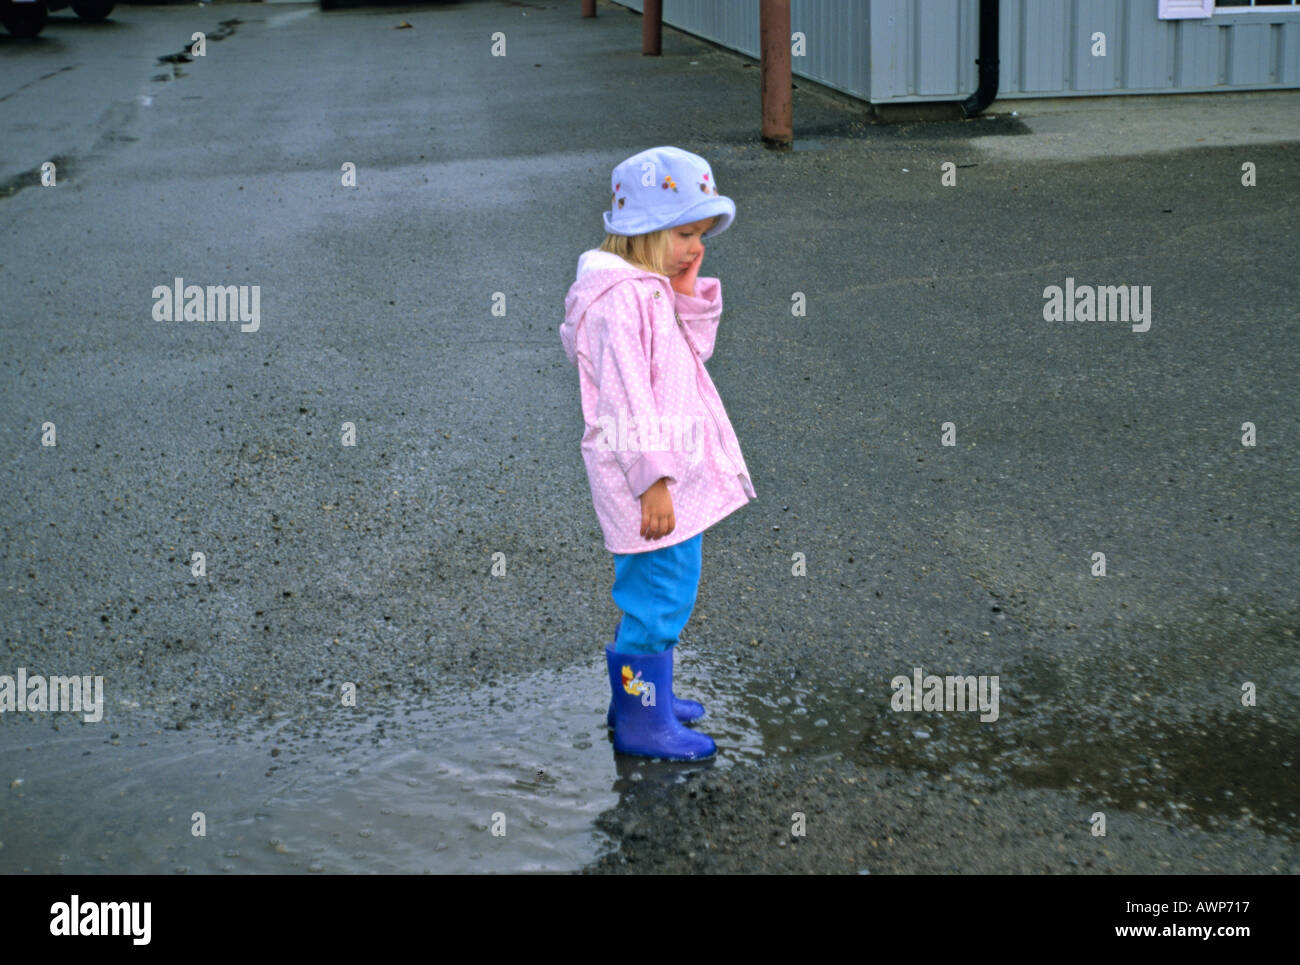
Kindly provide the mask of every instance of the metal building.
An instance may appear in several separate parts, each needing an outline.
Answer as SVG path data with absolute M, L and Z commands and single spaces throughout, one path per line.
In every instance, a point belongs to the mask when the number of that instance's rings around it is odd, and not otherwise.
M 1212 0 L 1000 0 L 998 99 L 1300 88 L 1300 3 L 1280 1 L 1268 4 L 1245 0 L 1229 3 Z M 979 0 L 791 0 L 792 73 L 875 104 L 961 100 L 977 89 Z M 665 24 L 759 59 L 759 0 L 662 0 Z M 642 0 L 615 0 L 639 12 Z

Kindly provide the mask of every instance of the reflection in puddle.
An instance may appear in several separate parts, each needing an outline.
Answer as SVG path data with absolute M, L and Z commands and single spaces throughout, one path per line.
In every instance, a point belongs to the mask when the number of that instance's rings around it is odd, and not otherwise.
M 763 754 L 741 683 L 715 691 L 705 684 L 706 667 L 681 668 L 678 691 L 704 699 L 711 715 L 702 724 L 727 750 L 714 761 L 687 765 L 614 755 L 604 720 L 609 694 L 603 655 L 588 667 L 540 673 L 523 682 L 435 699 L 424 708 L 322 727 L 310 740 L 290 737 L 280 721 L 248 738 L 233 739 L 214 726 L 119 735 L 112 724 L 60 723 L 9 718 L 0 731 L 0 794 L 0 872 L 71 873 L 414 873 L 573 871 L 593 861 L 611 844 L 593 825 L 598 814 L 616 805 L 619 791 L 640 780 L 675 783 L 702 767 L 728 767 Z M 195 812 L 202 812 L 207 835 L 194 836 Z

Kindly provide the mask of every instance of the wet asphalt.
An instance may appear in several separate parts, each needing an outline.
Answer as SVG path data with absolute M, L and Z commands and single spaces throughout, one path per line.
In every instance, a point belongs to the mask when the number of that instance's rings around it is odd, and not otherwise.
M 595 662 L 618 614 L 581 459 L 579 387 L 556 334 L 579 253 L 598 244 L 610 168 L 646 146 L 671 143 L 704 155 L 739 211 L 731 230 L 710 243 L 701 273 L 722 278 L 724 310 L 711 372 L 736 428 L 759 498 L 706 532 L 700 597 L 678 658 L 686 685 L 747 695 L 761 750 L 728 767 L 618 762 L 602 737 L 590 748 L 619 795 L 593 822 L 607 841 L 591 872 L 1300 872 L 1296 787 L 1297 335 L 1294 214 L 1300 165 L 1294 141 L 1295 91 L 1247 98 L 1263 132 L 1246 143 L 1174 144 L 1133 115 L 1126 153 L 1017 157 L 1014 144 L 1034 142 L 1034 102 L 999 102 L 985 120 L 877 125 L 856 106 L 801 86 L 795 93 L 796 151 L 776 154 L 758 142 L 758 68 L 744 58 L 666 28 L 661 59 L 639 55 L 640 18 L 602 2 L 596 21 L 581 21 L 573 3 L 481 3 L 321 11 L 310 5 L 123 6 L 102 26 L 57 15 L 36 42 L 0 37 L 0 285 L 2 673 L 103 674 L 107 699 L 103 723 L 33 712 L 0 717 L 1 794 L 26 795 L 69 733 L 165 737 L 193 728 L 248 739 L 274 724 L 286 760 L 344 718 L 396 742 L 423 740 L 409 707 L 462 694 L 470 726 L 484 687 L 553 713 L 539 682 Z M 892 678 L 923 673 L 998 676 L 1001 716 L 891 711 Z M 188 284 L 260 286 L 260 324 L 153 320 L 153 289 L 180 277 Z M 1151 324 L 1044 321 L 1044 287 L 1075 284 L 1150 286 Z M 0 816 L 0 869 L 31 867 L 7 857 L 26 831 Z M 207 57 L 173 60 L 196 29 L 209 32 Z M 54 159 L 58 185 L 39 187 L 40 164 Z M 358 706 L 340 707 L 343 684 L 356 684 Z M 339 184 L 344 162 L 356 164 L 357 187 Z M 1258 185 L 1241 185 L 1242 162 L 1256 165 Z M 493 32 L 506 34 L 506 57 L 491 56 Z

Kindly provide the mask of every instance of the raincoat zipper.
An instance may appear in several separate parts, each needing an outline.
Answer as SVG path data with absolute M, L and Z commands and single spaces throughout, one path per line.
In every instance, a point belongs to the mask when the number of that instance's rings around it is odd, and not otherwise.
M 721 431 L 721 426 L 712 407 L 701 391 L 699 385 L 699 374 L 697 370 L 696 374 L 696 382 L 697 396 L 702 404 L 709 412 L 714 422 L 717 438 L 721 449 L 731 463 L 733 473 L 737 472 L 736 461 L 727 449 L 724 435 Z M 684 337 L 698 364 L 702 367 L 703 363 L 678 312 L 674 309 L 675 318 Z

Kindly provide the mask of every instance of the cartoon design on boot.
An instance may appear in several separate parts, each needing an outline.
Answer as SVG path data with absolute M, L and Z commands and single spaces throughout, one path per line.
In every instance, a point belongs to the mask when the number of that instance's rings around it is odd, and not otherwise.
M 621 672 L 622 681 L 625 692 L 633 696 L 640 696 L 643 691 L 647 689 L 645 684 L 641 679 L 641 672 L 639 671 L 634 674 L 630 666 L 624 665 Z

